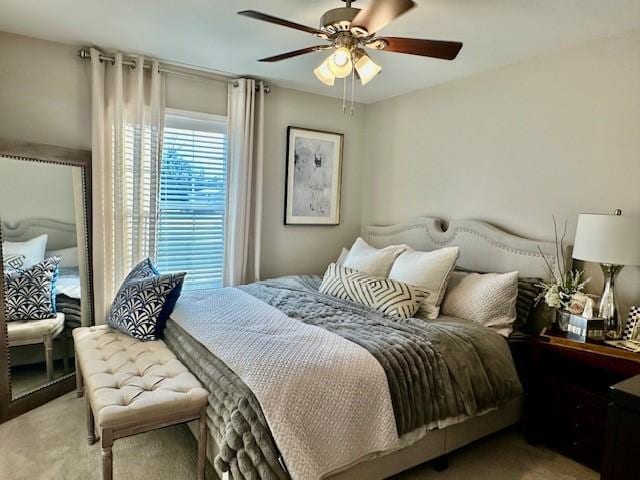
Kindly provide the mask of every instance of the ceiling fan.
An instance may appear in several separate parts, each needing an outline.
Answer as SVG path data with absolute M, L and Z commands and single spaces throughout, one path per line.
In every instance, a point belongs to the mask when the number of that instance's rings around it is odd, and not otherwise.
M 352 8 L 351 4 L 357 0 L 343 0 L 347 6 L 331 9 L 324 13 L 320 20 L 320 28 L 313 28 L 253 10 L 245 10 L 237 13 L 241 15 L 310 33 L 331 43 L 312 46 L 265 58 L 258 60 L 262 62 L 276 62 L 316 51 L 333 50 L 331 54 L 314 72 L 318 80 L 332 87 L 336 78 L 344 78 L 350 75 L 354 71 L 364 86 L 383 69 L 368 56 L 365 48 L 450 60 L 455 59 L 462 47 L 462 43 L 456 42 L 398 37 L 376 36 L 377 32 L 399 16 L 416 6 L 413 0 L 370 0 L 367 9 Z

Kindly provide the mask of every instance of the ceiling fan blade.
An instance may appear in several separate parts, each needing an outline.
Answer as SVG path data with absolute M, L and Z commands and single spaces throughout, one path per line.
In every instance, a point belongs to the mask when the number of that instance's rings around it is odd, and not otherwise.
M 388 44 L 379 48 L 385 51 L 417 55 L 442 59 L 451 60 L 455 59 L 464 44 L 460 42 L 443 41 L 435 40 L 419 39 L 396 37 L 380 37 L 373 40 L 373 43 L 381 41 Z
M 237 12 L 240 15 L 267 22 L 291 28 L 295 29 L 326 38 L 326 34 L 320 30 L 283 19 L 253 10 L 245 10 Z
M 364 28 L 369 34 L 373 34 L 381 29 L 395 19 L 415 6 L 415 3 L 411 0 L 370 0 L 367 8 L 360 11 L 356 16 L 351 23 L 351 27 Z
M 308 47 L 301 49 L 269 57 L 264 58 L 259 60 L 261 62 L 275 62 L 287 59 L 309 53 L 316 51 L 323 50 L 331 47 L 327 45 L 322 45 L 320 46 L 316 46 Z

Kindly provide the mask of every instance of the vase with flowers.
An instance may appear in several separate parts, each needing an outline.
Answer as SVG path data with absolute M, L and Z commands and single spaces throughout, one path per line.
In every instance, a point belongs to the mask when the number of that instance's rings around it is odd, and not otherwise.
M 536 301 L 544 300 L 547 306 L 556 310 L 556 325 L 560 331 L 567 331 L 570 315 L 581 315 L 586 314 L 590 316 L 593 308 L 593 300 L 583 292 L 590 278 L 584 279 L 584 271 L 576 269 L 567 270 L 564 253 L 564 241 L 566 234 L 567 222 L 565 221 L 563 234 L 559 239 L 555 217 L 553 219 L 557 257 L 559 261 L 557 269 L 555 269 L 539 247 L 539 252 L 545 263 L 551 280 L 541 282 L 536 286 L 541 289 Z

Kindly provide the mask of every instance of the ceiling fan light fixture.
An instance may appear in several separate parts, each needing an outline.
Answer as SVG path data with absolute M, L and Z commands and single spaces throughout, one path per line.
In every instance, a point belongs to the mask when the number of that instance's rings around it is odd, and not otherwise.
M 369 57 L 363 53 L 357 60 L 355 63 L 355 68 L 363 86 L 373 79 L 383 68 L 377 64 Z
M 329 68 L 329 62 L 327 58 L 324 62 L 313 71 L 318 80 L 325 84 L 329 86 L 333 86 L 336 78 Z
M 345 47 L 338 47 L 329 57 L 326 61 L 329 69 L 334 76 L 338 78 L 344 78 L 351 74 L 353 68 L 353 64 L 351 58 L 351 53 L 349 49 Z

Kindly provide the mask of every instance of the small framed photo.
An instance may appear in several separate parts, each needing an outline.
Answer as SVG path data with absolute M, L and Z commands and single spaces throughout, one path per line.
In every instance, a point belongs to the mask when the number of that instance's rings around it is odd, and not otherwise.
M 640 306 L 631 306 L 629 313 L 628 319 L 626 323 L 622 338 L 624 340 L 632 340 L 630 341 L 640 342 Z
M 285 202 L 284 225 L 339 225 L 340 217 L 341 177 L 343 150 L 343 134 L 289 126 L 287 130 L 287 148 Z

